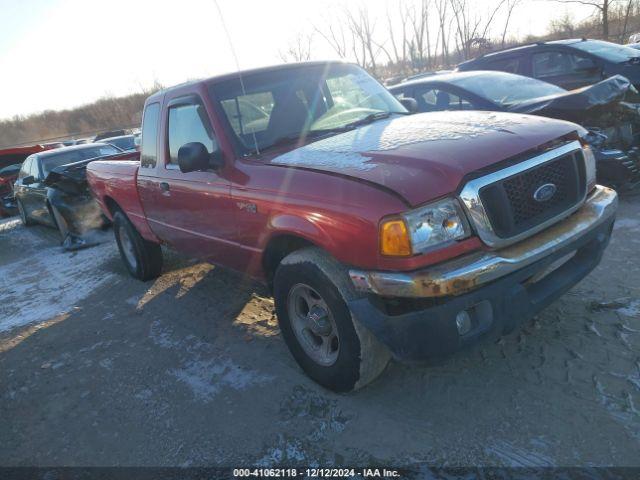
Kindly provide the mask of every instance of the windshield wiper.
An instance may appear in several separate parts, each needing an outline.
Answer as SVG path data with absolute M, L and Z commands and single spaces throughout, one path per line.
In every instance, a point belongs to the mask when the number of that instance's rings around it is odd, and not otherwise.
M 354 128 L 358 126 L 366 125 L 378 120 L 388 118 L 393 112 L 389 112 L 381 111 L 379 112 L 372 113 L 362 118 L 350 123 L 344 126 L 347 128 Z
M 338 133 L 343 133 L 354 129 L 359 126 L 369 124 L 378 120 L 387 118 L 394 113 L 402 114 L 404 112 L 397 112 L 379 111 L 368 115 L 355 121 L 339 127 L 323 129 L 309 130 L 308 132 L 291 135 L 280 136 L 269 145 L 262 147 L 258 150 L 254 149 L 247 151 L 243 156 L 249 156 L 266 151 L 274 147 L 285 145 L 300 141 L 307 139 L 317 139 L 320 137 L 327 136 Z

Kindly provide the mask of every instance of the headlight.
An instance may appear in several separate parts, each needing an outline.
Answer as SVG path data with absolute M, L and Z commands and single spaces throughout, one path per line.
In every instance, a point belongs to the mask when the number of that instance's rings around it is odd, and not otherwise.
M 469 236 L 469 226 L 458 202 L 454 199 L 446 199 L 421 207 L 395 218 L 383 221 L 380 227 L 380 250 L 383 255 L 398 256 L 408 256 L 413 254 L 422 253 L 435 247 Z
M 589 145 L 583 144 L 582 148 L 585 164 L 585 168 L 587 187 L 587 192 L 589 192 L 595 187 L 596 183 L 596 160 L 593 151 Z

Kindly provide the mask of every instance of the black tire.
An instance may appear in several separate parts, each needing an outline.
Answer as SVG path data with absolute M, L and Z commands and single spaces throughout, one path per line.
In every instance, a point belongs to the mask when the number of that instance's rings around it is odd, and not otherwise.
M 139 234 L 133 225 L 122 212 L 116 212 L 114 216 L 113 228 L 115 237 L 122 260 L 130 274 L 134 277 L 140 280 L 145 281 L 158 277 L 161 273 L 163 262 L 162 251 L 160 245 L 146 240 Z
M 294 358 L 307 375 L 325 388 L 338 392 L 347 392 L 361 388 L 374 380 L 385 369 L 391 354 L 366 328 L 354 319 L 347 305 L 347 301 L 357 296 L 342 265 L 319 248 L 309 247 L 294 252 L 285 258 L 277 268 L 274 279 L 274 299 L 280 328 L 284 339 Z M 333 326 L 337 331 L 338 343 L 336 357 L 331 365 L 321 364 L 308 353 L 309 347 L 303 345 L 292 321 L 290 313 L 292 293 L 299 289 L 301 284 L 315 291 L 330 311 Z
M 36 223 L 33 220 L 29 218 L 23 206 L 22 202 L 18 199 L 16 199 L 16 203 L 18 208 L 20 218 L 23 225 L 27 227 L 32 226 Z

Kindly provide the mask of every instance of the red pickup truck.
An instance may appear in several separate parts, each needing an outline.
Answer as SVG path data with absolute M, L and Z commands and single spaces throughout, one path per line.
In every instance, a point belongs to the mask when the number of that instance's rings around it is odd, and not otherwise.
M 282 335 L 296 360 L 309 376 L 331 390 L 348 391 L 367 384 L 381 372 L 391 356 L 406 361 L 445 356 L 482 338 L 504 334 L 566 292 L 597 265 L 610 238 L 617 205 L 616 191 L 596 185 L 594 155 L 580 137 L 587 132 L 573 123 L 526 115 L 468 111 L 412 114 L 364 70 L 354 65 L 324 62 L 289 65 L 236 73 L 181 85 L 149 96 L 144 107 L 140 162 L 95 161 L 88 165 L 87 178 L 105 214 L 114 220 L 114 232 L 123 261 L 131 274 L 144 281 L 160 274 L 162 266 L 161 244 L 263 280 L 272 288 Z

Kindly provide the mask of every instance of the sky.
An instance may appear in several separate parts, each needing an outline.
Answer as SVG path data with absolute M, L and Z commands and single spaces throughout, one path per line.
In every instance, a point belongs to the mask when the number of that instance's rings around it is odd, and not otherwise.
M 312 30 L 312 26 L 338 21 L 343 3 L 361 4 L 366 0 L 216 0 L 163 0 L 0 0 L 0 119 L 43 111 L 70 108 L 91 102 L 108 95 L 118 96 L 141 91 L 157 82 L 166 86 L 236 70 L 236 56 L 240 68 L 244 69 L 281 63 L 280 54 L 296 36 Z M 568 12 L 578 21 L 593 13 L 593 8 L 576 4 L 566 5 L 547 0 L 524 0 L 512 17 L 510 35 L 544 34 L 551 20 Z M 367 0 L 366 4 L 374 18 L 384 25 L 388 8 L 394 8 L 398 0 Z M 337 56 L 317 34 L 313 41 L 313 59 L 331 59 Z M 487 11 L 493 0 L 469 0 L 481 11 Z M 235 57 L 229 43 L 221 18 L 228 29 Z

